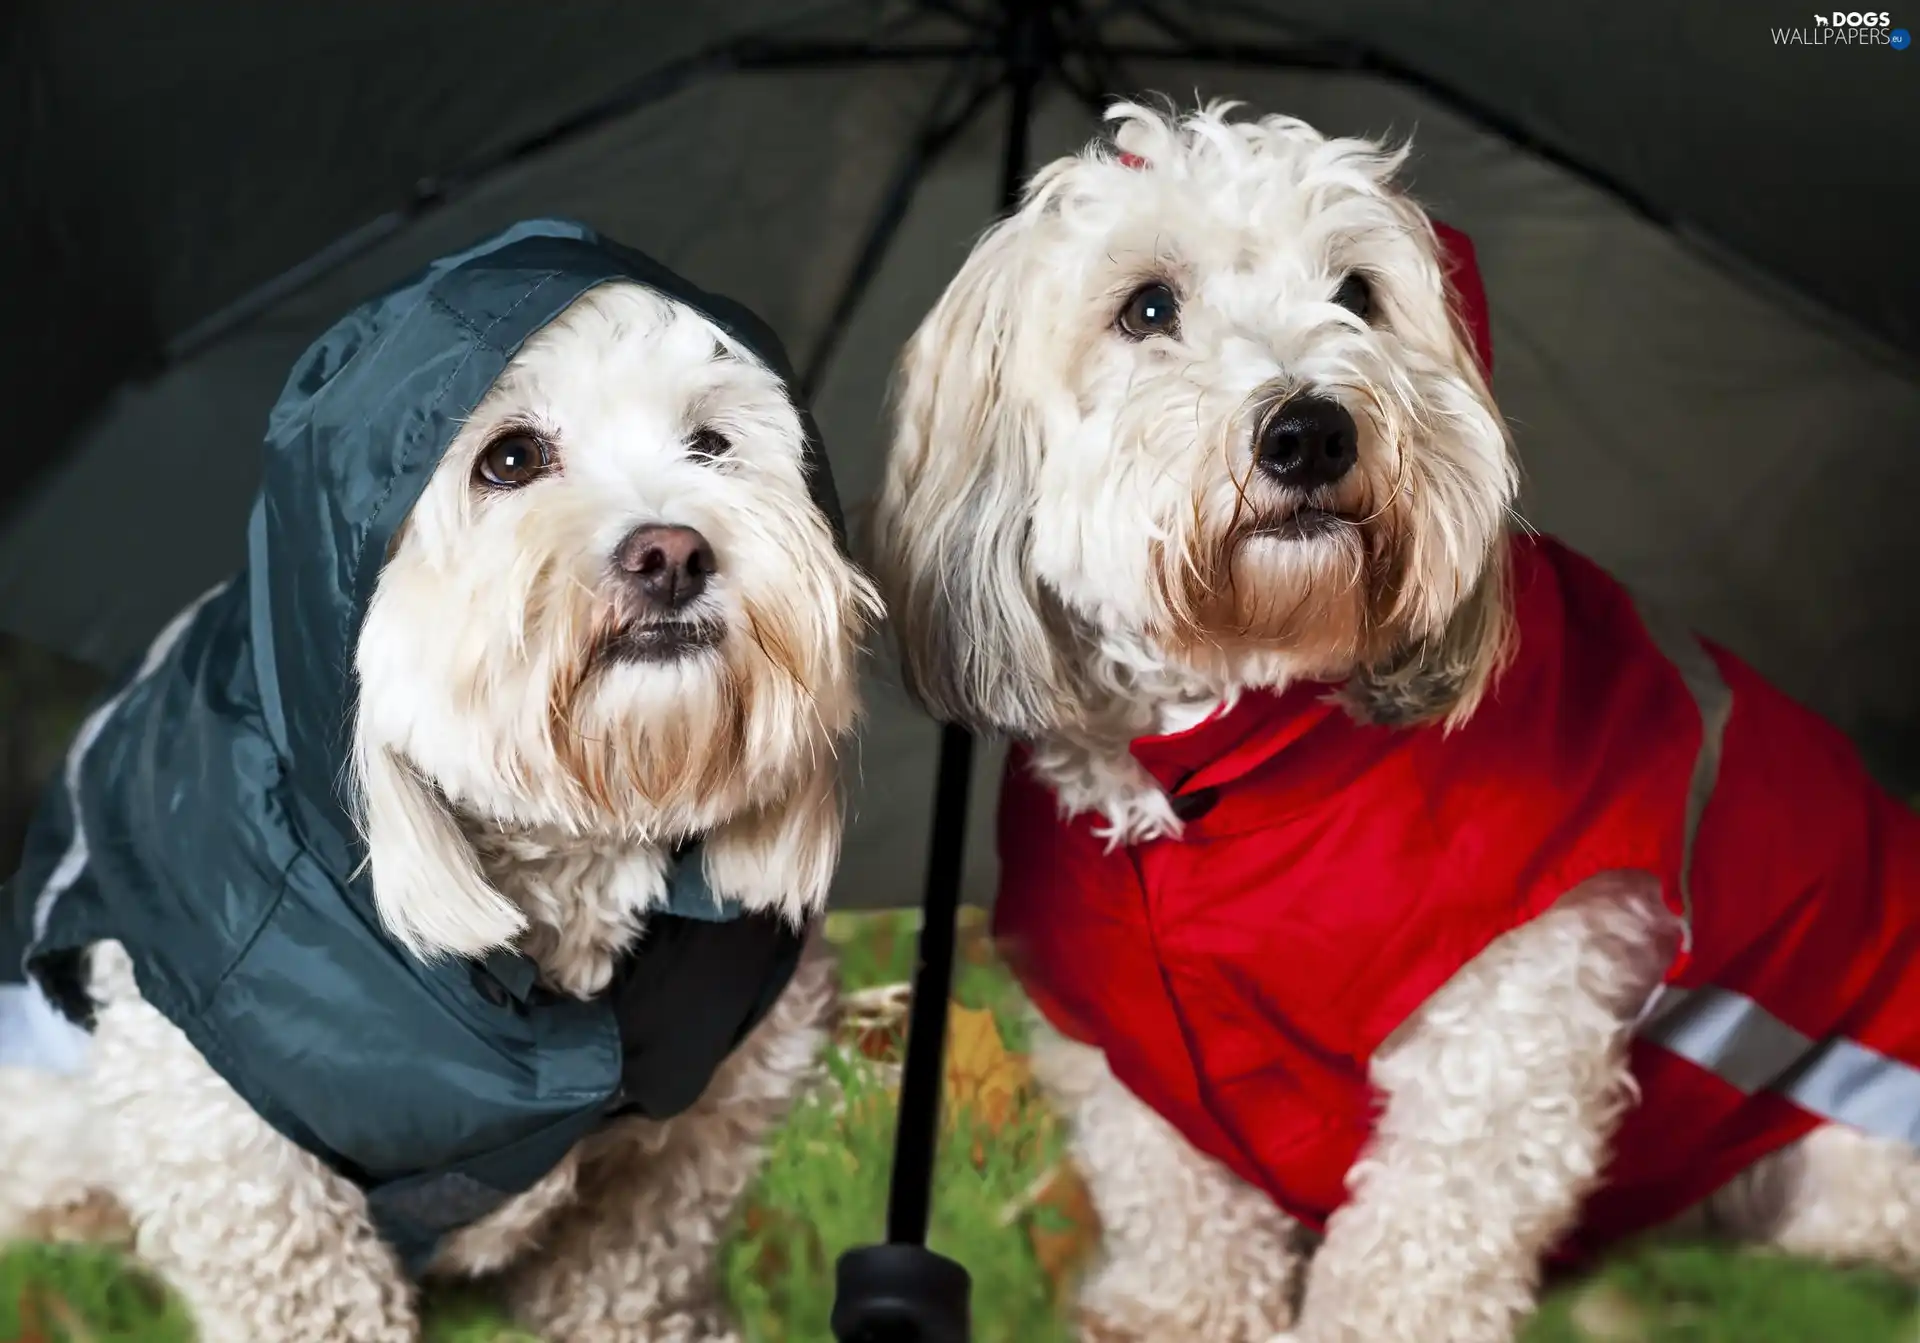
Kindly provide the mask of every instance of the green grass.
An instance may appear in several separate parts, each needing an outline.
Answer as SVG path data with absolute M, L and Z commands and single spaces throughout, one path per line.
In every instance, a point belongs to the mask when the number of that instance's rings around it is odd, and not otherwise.
M 761 1185 L 749 1230 L 736 1238 L 726 1254 L 726 1282 L 746 1334 L 755 1343 L 827 1338 L 833 1288 L 833 1264 L 841 1251 L 878 1238 L 887 1185 L 893 1109 L 880 1089 L 856 1068 L 842 1063 L 835 1068 L 846 1089 L 845 1108 L 823 1101 L 807 1102 L 794 1116 Z M 984 1126 L 962 1116 L 941 1152 L 940 1196 L 930 1241 L 935 1248 L 969 1266 L 977 1301 L 994 1303 L 978 1322 L 977 1343 L 1064 1343 L 1044 1277 L 1022 1232 L 1002 1225 L 1003 1211 L 1016 1204 L 1034 1174 L 1033 1151 L 1051 1144 L 1029 1117 L 989 1136 Z M 977 1169 L 967 1157 L 977 1147 L 985 1159 Z
M 1884 1275 L 1863 1270 L 1839 1271 L 1774 1256 L 1719 1247 L 1651 1242 L 1611 1262 L 1592 1282 L 1559 1292 L 1549 1300 L 1527 1335 L 1527 1343 L 1790 1343 L 1916 1343 L 1920 1338 L 1920 1318 L 1913 1289 Z
M 185 1314 L 145 1277 L 128 1271 L 119 1256 L 107 1249 L 28 1245 L 0 1257 L 0 1340 L 28 1340 L 38 1331 L 67 1343 L 88 1343 L 65 1330 L 59 1312 L 63 1304 L 80 1315 L 91 1343 L 187 1343 L 192 1333 Z
M 830 1054 L 827 1064 L 838 1085 L 802 1102 L 778 1137 L 721 1267 L 728 1291 L 751 1343 L 825 1343 L 836 1255 L 880 1235 L 892 1142 L 893 1100 L 866 1051 L 848 1046 Z M 1552 1294 L 1525 1343 L 1920 1343 L 1920 1319 L 1912 1290 L 1878 1274 L 1833 1270 L 1729 1249 L 1650 1242 L 1624 1253 L 1594 1278 Z M 1071 1278 L 1061 1274 L 1087 1236 L 1068 1205 L 1033 1196 L 1037 1177 L 1057 1168 L 1061 1138 L 1038 1104 L 1020 1103 L 997 1117 L 964 1109 L 952 1116 L 940 1163 L 932 1242 L 968 1267 L 973 1277 L 977 1343 L 1070 1343 L 1055 1301 Z M 24 1246 L 0 1257 L 0 1343 L 190 1343 L 190 1330 L 178 1308 L 109 1250 Z M 842 949 L 842 974 L 850 990 L 905 980 L 914 951 L 912 916 L 836 916 L 829 930 Z M 1017 991 L 971 935 L 964 939 L 954 998 L 968 1008 L 990 1010 L 1008 1050 L 1024 1050 Z M 430 1300 L 427 1336 L 431 1343 L 536 1343 L 503 1322 L 481 1294 Z M 81 1321 L 78 1332 L 65 1329 L 62 1315 Z
M 892 1098 L 859 1057 L 834 1051 L 827 1060 L 838 1085 L 801 1104 L 776 1142 L 745 1227 L 727 1251 L 726 1281 L 745 1333 L 755 1343 L 827 1339 L 835 1260 L 844 1250 L 879 1238 L 886 1199 L 895 1110 Z M 1060 1158 L 1060 1138 L 1037 1106 L 1021 1106 L 997 1126 L 964 1108 L 953 1114 L 941 1152 L 929 1244 L 967 1266 L 974 1280 L 977 1343 L 1068 1343 L 1050 1292 L 1021 1212 L 1036 1178 Z M 836 919 L 831 932 L 843 949 L 842 976 L 850 990 L 909 978 L 914 949 L 911 923 L 894 916 Z M 1016 1051 L 1024 1046 L 1017 994 L 1001 971 L 964 954 L 957 968 L 954 999 L 968 1008 L 993 1010 L 1002 1040 Z M 1045 1231 L 1068 1232 L 1051 1208 L 1031 1209 Z

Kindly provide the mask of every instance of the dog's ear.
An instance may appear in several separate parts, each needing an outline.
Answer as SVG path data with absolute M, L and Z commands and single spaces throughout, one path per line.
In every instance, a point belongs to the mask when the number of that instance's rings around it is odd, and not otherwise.
M 893 439 L 883 486 L 873 517 L 872 554 L 899 645 L 908 689 L 935 718 L 1020 736 L 1034 735 L 1072 712 L 1073 675 L 1063 652 L 1062 621 L 1031 571 L 1028 556 L 1043 446 L 1041 408 L 1021 384 L 1020 307 L 1033 292 L 1025 283 L 1026 238 L 1041 210 L 1032 204 L 984 236 L 904 351 L 893 390 Z
M 448 954 L 474 957 L 510 944 L 527 927 L 524 915 L 485 879 L 475 854 L 438 790 L 392 748 L 370 740 L 362 722 L 355 722 L 352 781 L 356 815 L 366 846 L 376 909 L 387 930 L 419 958 L 429 959 Z
M 1433 515 L 1416 533 L 1405 560 L 1409 634 L 1350 678 L 1341 695 L 1359 720 L 1394 727 L 1440 721 L 1454 727 L 1470 717 L 1506 663 L 1513 637 L 1505 514 L 1517 483 L 1510 437 L 1490 389 L 1491 345 L 1486 297 L 1471 242 L 1455 229 L 1430 221 L 1411 199 L 1398 197 L 1410 236 L 1421 238 L 1431 252 L 1426 291 L 1399 313 L 1404 332 L 1451 367 L 1450 399 L 1436 404 L 1447 432 L 1435 434 L 1428 451 L 1409 465 L 1413 496 Z M 1457 570 L 1456 548 L 1472 546 L 1484 550 L 1472 588 L 1461 598 L 1450 585 Z M 1449 520 L 1446 528 L 1432 525 L 1433 517 Z
M 1513 632 L 1509 595 L 1508 547 L 1503 534 L 1492 547 L 1475 585 L 1437 632 L 1405 641 L 1382 658 L 1356 672 L 1342 688 L 1341 699 L 1360 722 L 1393 727 L 1408 727 L 1437 722 L 1456 727 L 1470 717 L 1498 676 L 1510 654 Z

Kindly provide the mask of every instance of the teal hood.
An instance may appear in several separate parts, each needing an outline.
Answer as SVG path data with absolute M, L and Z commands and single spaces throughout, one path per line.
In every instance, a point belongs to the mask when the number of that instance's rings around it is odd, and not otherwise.
M 269 421 L 265 476 L 248 535 L 251 618 L 257 674 L 270 731 L 298 776 L 295 792 L 334 859 L 349 860 L 353 832 L 336 796 L 352 694 L 351 670 L 355 641 L 390 542 L 455 433 L 526 339 L 596 284 L 621 279 L 640 282 L 698 309 L 753 351 L 791 386 L 791 370 L 778 340 L 755 315 L 728 300 L 702 292 L 656 263 L 567 222 L 541 221 L 517 225 L 471 250 L 436 262 L 416 280 L 352 313 L 312 346 L 293 371 Z M 803 411 L 814 466 L 810 476 L 816 499 L 839 529 L 840 511 L 815 427 Z
M 380 928 L 342 781 L 348 755 L 355 643 L 390 542 L 458 429 L 527 339 L 589 289 L 612 280 L 637 281 L 699 310 L 792 383 L 780 344 L 753 314 L 570 222 L 537 220 L 446 258 L 345 317 L 311 346 L 290 374 L 268 423 L 263 481 L 250 522 L 247 568 L 179 615 L 87 720 L 35 824 L 0 915 L 0 980 L 16 967 L 76 1023 L 91 1021 L 81 967 L 87 946 L 116 938 L 132 952 L 142 992 L 272 1125 L 366 1189 L 377 1224 L 416 1269 L 446 1232 L 477 1219 L 538 1179 L 588 1130 L 616 1112 L 667 1116 L 695 1100 L 723 1059 L 784 988 L 798 954 L 799 934 L 773 921 L 716 908 L 694 861 L 677 864 L 671 912 L 654 918 L 608 996 L 587 1003 L 542 994 L 529 961 L 513 953 L 421 963 Z M 840 508 L 805 409 L 814 500 L 840 531 Z

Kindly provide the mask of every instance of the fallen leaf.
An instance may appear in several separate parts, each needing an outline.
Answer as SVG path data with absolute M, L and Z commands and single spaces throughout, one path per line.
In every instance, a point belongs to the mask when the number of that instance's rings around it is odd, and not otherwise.
M 863 1057 L 884 1062 L 900 1062 L 904 1060 L 906 1032 L 903 1024 L 887 1024 L 867 1027 L 857 1032 L 850 1043 L 852 1048 Z
M 770 1285 L 785 1272 L 789 1262 L 783 1246 L 775 1242 L 769 1233 L 776 1215 L 762 1205 L 755 1204 L 748 1207 L 743 1218 L 745 1234 L 756 1243 L 751 1270 L 755 1279 L 765 1285 Z
M 843 995 L 835 1029 L 835 1038 L 842 1047 L 861 1057 L 881 1062 L 898 1063 L 904 1056 L 910 985 L 896 982 Z
M 965 1108 L 990 1132 L 998 1132 L 1013 1118 L 1029 1087 L 1030 1075 L 1025 1058 L 1008 1052 L 991 1012 L 954 1003 L 950 1005 L 946 1062 L 946 1089 L 952 1112 Z
M 958 925 L 957 943 L 960 960 L 977 965 L 992 965 L 997 959 L 989 920 L 984 910 L 969 906 L 962 910 Z
M 904 981 L 884 984 L 847 992 L 842 995 L 838 1017 L 841 1024 L 854 1027 L 901 1022 L 907 1018 L 911 999 L 911 985 Z
M 792 1248 L 797 1245 L 810 1270 L 819 1271 L 824 1267 L 824 1251 L 815 1228 L 807 1222 L 789 1213 L 756 1204 L 749 1207 L 743 1220 L 746 1234 L 756 1242 L 751 1272 L 757 1281 L 771 1288 L 792 1266 Z
M 1073 1163 L 1063 1160 L 1053 1167 L 1022 1217 L 1038 1264 L 1047 1279 L 1055 1301 L 1066 1299 L 1070 1291 L 1072 1276 L 1097 1245 L 1100 1234 L 1099 1221 L 1084 1180 Z

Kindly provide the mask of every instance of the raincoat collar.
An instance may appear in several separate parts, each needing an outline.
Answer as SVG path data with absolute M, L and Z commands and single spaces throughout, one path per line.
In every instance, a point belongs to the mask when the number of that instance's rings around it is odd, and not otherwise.
M 1229 785 L 1274 758 L 1330 717 L 1343 712 L 1331 701 L 1335 687 L 1321 683 L 1299 683 L 1278 694 L 1262 690 L 1245 691 L 1201 722 L 1180 732 L 1139 737 L 1130 744 L 1131 754 L 1170 795 L 1188 795 Z

